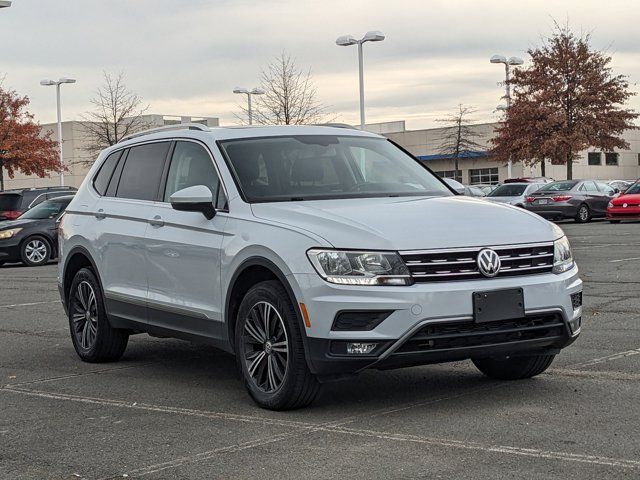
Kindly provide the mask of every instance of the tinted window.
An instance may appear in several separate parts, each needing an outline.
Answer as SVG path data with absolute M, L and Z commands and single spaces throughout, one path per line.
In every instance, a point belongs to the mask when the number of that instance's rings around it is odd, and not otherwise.
M 588 155 L 588 165 L 592 165 L 593 166 L 597 165 L 601 165 L 601 152 L 589 152 Z
M 498 187 L 491 192 L 488 196 L 491 197 L 513 197 L 522 195 L 525 191 L 528 185 L 514 184 L 505 184 Z
M 609 152 L 605 154 L 605 161 L 606 165 L 615 166 L 619 165 L 618 164 L 618 153 L 616 152 Z
M 592 181 L 587 181 L 583 183 L 582 189 L 588 192 L 598 192 L 598 190 L 594 182 Z
M 177 142 L 176 146 L 173 153 L 171 163 L 168 174 L 164 195 L 164 201 L 169 203 L 169 199 L 172 194 L 182 189 L 197 185 L 205 185 L 211 190 L 214 200 L 218 193 L 220 187 L 218 178 L 211 158 L 207 151 L 201 145 L 191 142 Z
M 21 202 L 21 196 L 17 194 L 0 194 L 0 211 L 14 211 L 19 209 Z
M 401 196 L 446 196 L 452 194 L 437 178 L 410 156 L 384 139 L 353 136 L 309 135 L 226 141 L 222 145 L 229 159 L 239 185 L 248 201 L 292 201 L 317 199 Z
M 561 181 L 559 182 L 555 182 L 547 184 L 540 188 L 537 192 L 543 192 L 548 191 L 552 192 L 557 191 L 567 191 L 572 189 L 577 183 L 577 181 Z
M 156 199 L 159 188 L 166 157 L 170 143 L 168 142 L 161 142 L 137 146 L 130 149 L 124 165 L 117 190 L 117 197 L 152 201 Z
M 101 195 L 105 195 L 108 185 L 118 161 L 122 152 L 122 151 L 111 153 L 103 163 L 94 179 L 94 186 L 97 192 Z
M 19 219 L 50 219 L 57 218 L 67 207 L 71 200 L 70 198 L 65 198 L 63 199 L 57 199 L 45 201 L 33 208 L 23 214 Z

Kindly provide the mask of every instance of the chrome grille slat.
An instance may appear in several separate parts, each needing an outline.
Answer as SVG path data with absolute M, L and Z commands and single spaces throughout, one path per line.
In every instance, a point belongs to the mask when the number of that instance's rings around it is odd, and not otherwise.
M 496 278 L 519 275 L 528 275 L 548 273 L 552 271 L 553 265 L 553 242 L 516 245 L 506 245 L 491 247 L 466 247 L 458 249 L 424 250 L 405 251 L 400 254 L 416 282 L 452 281 L 457 280 L 482 279 L 488 278 L 481 274 L 477 266 L 476 259 L 479 252 L 485 248 L 492 248 L 500 257 L 502 265 L 500 272 Z

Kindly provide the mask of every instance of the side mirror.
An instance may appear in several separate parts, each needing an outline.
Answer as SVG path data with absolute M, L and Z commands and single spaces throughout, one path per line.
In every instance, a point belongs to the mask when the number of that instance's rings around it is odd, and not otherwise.
M 201 212 L 206 218 L 210 220 L 214 217 L 216 212 L 213 203 L 213 196 L 209 188 L 203 185 L 197 185 L 177 191 L 169 197 L 173 209 L 180 211 L 188 211 Z

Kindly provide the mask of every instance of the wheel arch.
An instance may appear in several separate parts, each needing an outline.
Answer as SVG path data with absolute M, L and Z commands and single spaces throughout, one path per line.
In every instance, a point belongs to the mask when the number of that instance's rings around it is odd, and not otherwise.
M 225 304 L 224 315 L 228 344 L 231 352 L 235 351 L 235 323 L 238 310 L 243 297 L 252 286 L 262 281 L 269 280 L 277 280 L 282 284 L 294 306 L 304 345 L 307 361 L 309 362 L 306 333 L 300 306 L 291 284 L 280 268 L 273 262 L 265 257 L 253 256 L 243 261 L 235 271 L 231 278 L 225 297 Z
M 88 267 L 92 269 L 98 281 L 101 292 L 102 294 L 104 291 L 99 273 L 96 264 L 88 250 L 81 246 L 74 246 L 66 256 L 62 272 L 62 292 L 64 305 L 67 305 L 71 285 L 76 274 L 80 269 Z

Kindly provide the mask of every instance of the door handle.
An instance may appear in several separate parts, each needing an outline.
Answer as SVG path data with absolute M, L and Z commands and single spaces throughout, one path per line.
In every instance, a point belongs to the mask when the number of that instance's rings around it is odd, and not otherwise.
M 160 227 L 164 226 L 164 222 L 160 216 L 158 214 L 151 219 L 147 222 L 151 225 L 155 227 Z
M 106 218 L 106 214 L 103 209 L 99 209 L 94 215 L 96 219 L 101 220 Z

